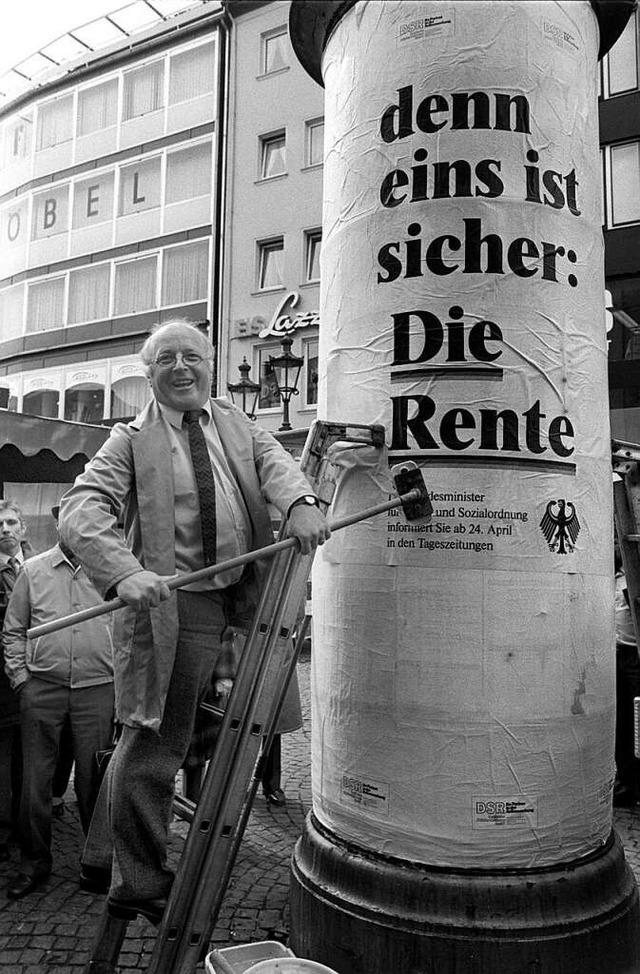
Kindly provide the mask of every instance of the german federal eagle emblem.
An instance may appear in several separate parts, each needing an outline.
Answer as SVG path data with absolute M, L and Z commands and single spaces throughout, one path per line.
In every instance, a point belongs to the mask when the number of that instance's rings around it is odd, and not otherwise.
M 547 505 L 545 512 L 540 523 L 540 527 L 548 545 L 550 551 L 560 554 L 573 553 L 580 530 L 580 525 L 574 504 L 563 499 L 551 500 Z

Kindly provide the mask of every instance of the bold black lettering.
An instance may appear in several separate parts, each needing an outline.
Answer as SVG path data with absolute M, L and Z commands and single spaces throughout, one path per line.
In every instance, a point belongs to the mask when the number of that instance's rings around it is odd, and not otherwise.
M 469 104 L 473 103 L 474 108 L 473 129 L 491 129 L 489 95 L 485 92 L 475 92 L 471 93 L 452 93 L 452 122 L 451 126 L 453 130 L 465 130 L 469 128 Z
M 495 198 L 500 196 L 504 191 L 504 183 L 497 174 L 501 169 L 501 163 L 497 160 L 486 159 L 479 162 L 476 167 L 476 176 L 486 187 L 486 192 L 476 186 L 475 195 L 487 198 Z M 496 172 L 491 168 L 495 166 Z
M 394 190 L 399 187 L 409 185 L 409 178 L 403 170 L 392 170 L 384 179 L 380 188 L 380 199 L 383 206 L 391 209 L 406 200 L 407 194 L 405 193 L 398 197 L 394 195 Z
M 499 274 L 503 273 L 503 246 L 501 238 L 496 234 L 488 234 L 481 238 L 481 220 L 476 218 L 464 219 L 465 229 L 465 253 L 463 273 L 492 273 Z M 487 249 L 486 268 L 484 272 L 481 264 L 481 248 L 484 244 Z
M 454 197 L 471 197 L 471 168 L 469 162 L 465 160 L 457 160 L 453 162 L 435 162 L 434 167 L 434 180 L 433 199 L 446 199 L 451 197 L 450 174 L 455 171 L 455 182 Z
M 473 443 L 473 438 L 462 440 L 457 435 L 457 430 L 468 429 L 476 429 L 476 422 L 474 416 L 469 410 L 462 408 L 456 408 L 448 411 L 443 417 L 440 426 L 440 434 L 443 445 L 449 449 L 454 450 L 461 450 L 465 449 Z
M 432 273 L 437 275 L 444 276 L 452 273 L 459 268 L 459 264 L 447 265 L 443 262 L 442 251 L 444 246 L 448 245 L 450 250 L 455 251 L 460 250 L 461 246 L 461 241 L 453 235 L 443 235 L 436 238 L 428 245 L 425 260 L 427 269 Z
M 435 357 L 442 347 L 444 338 L 443 328 L 438 318 L 430 312 L 417 310 L 415 311 L 392 314 L 394 342 L 394 357 L 392 365 L 400 365 L 413 364 L 430 360 Z M 423 327 L 423 341 L 422 348 L 418 355 L 412 358 L 410 354 L 411 322 L 412 317 L 416 317 Z
M 565 201 L 562 185 L 563 177 L 560 173 L 550 170 L 546 170 L 543 174 L 542 182 L 544 187 L 550 195 L 544 197 L 544 203 L 555 209 L 563 209 Z
M 398 90 L 399 99 L 397 105 L 392 105 L 385 109 L 381 118 L 380 133 L 384 142 L 389 143 L 405 138 L 413 134 L 412 118 L 413 110 L 413 86 L 406 86 Z M 395 125 L 396 114 L 398 121 L 397 131 Z
M 518 418 L 515 412 L 509 408 L 499 412 L 495 410 L 481 409 L 481 430 L 480 449 L 495 450 L 500 449 L 506 451 L 519 451 L 518 426 Z M 499 449 L 497 440 L 498 421 L 502 422 L 502 445 Z
M 447 120 L 437 123 L 433 121 L 432 115 L 440 114 L 448 110 L 448 104 L 446 98 L 441 95 L 435 94 L 426 97 L 419 105 L 416 111 L 416 123 L 419 129 L 426 133 L 433 133 L 444 127 L 447 123 Z
M 427 396 L 401 396 L 391 397 L 393 406 L 392 415 L 392 441 L 390 449 L 395 450 L 408 449 L 408 432 L 412 433 L 418 448 L 423 449 L 439 449 L 438 444 L 425 425 L 434 416 L 436 407 L 434 400 Z M 417 413 L 409 420 L 408 411 L 410 401 L 418 405 Z
M 581 215 L 581 211 L 577 208 L 577 190 L 578 182 L 577 182 L 575 170 L 572 170 L 565 178 L 567 190 L 567 204 L 570 211 L 573 215 Z
M 487 349 L 486 344 L 489 341 L 503 342 L 503 335 L 501 329 L 495 322 L 488 320 L 483 320 L 474 324 L 470 330 L 469 335 L 469 350 L 474 359 L 483 362 L 489 362 L 494 361 L 501 356 L 502 350 L 492 352 Z
M 551 422 L 549 428 L 549 441 L 552 449 L 558 456 L 565 457 L 569 457 L 574 451 L 574 446 L 568 447 L 562 441 L 562 437 L 569 437 L 573 438 L 575 434 L 572 424 L 567 416 L 557 416 Z
M 510 96 L 504 93 L 495 93 L 496 110 L 495 129 L 503 131 L 512 131 L 530 133 L 530 113 L 528 99 L 523 95 Z M 511 107 L 515 105 L 515 128 L 511 128 Z
M 9 215 L 7 226 L 7 231 L 8 239 L 12 242 L 16 240 L 20 233 L 21 225 L 20 211 L 15 211 Z
M 540 255 L 537 247 L 533 241 L 528 238 L 520 237 L 512 241 L 508 249 L 508 254 L 507 258 L 508 264 L 513 273 L 521 277 L 531 277 L 538 273 L 538 267 L 525 267 L 523 260 L 525 257 L 533 259 L 537 259 Z
M 391 251 L 399 252 L 399 242 L 391 242 L 383 246 L 378 253 L 378 262 L 380 267 L 386 272 L 386 277 L 379 273 L 377 275 L 377 283 L 385 283 L 394 281 L 402 274 L 402 262 Z
M 526 420 L 525 432 L 527 448 L 531 453 L 538 454 L 545 452 L 546 447 L 541 444 L 541 420 L 546 418 L 546 414 L 542 413 L 538 399 L 530 408 L 523 413 Z

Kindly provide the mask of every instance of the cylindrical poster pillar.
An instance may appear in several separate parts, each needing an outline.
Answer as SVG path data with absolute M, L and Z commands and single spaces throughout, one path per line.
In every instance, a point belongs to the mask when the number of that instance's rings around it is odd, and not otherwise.
M 630 5 L 580 2 L 386 2 L 292 3 L 292 38 L 302 60 L 326 88 L 319 413 L 327 419 L 386 425 L 391 462 L 411 459 L 423 467 L 436 512 L 430 525 L 410 525 L 398 516 L 380 517 L 331 540 L 316 560 L 314 575 L 313 813 L 294 856 L 292 883 L 293 948 L 348 974 L 498 974 L 524 968 L 551 974 L 640 971 L 637 894 L 621 848 L 611 835 L 614 699 L 611 475 L 598 139 L 597 59 L 612 16 L 620 29 Z M 380 477 L 362 477 L 361 493 L 376 493 Z

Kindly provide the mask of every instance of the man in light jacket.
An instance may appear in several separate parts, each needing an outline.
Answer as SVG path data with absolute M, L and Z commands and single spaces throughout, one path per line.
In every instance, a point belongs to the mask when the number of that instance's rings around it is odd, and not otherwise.
M 83 830 L 87 832 L 96 798 L 93 769 L 95 752 L 106 747 L 112 739 L 114 704 L 113 673 L 113 652 L 110 618 L 104 616 L 31 640 L 26 633 L 31 628 L 100 603 L 101 599 L 71 551 L 61 543 L 25 561 L 17 576 L 5 616 L 3 631 L 5 670 L 13 689 L 19 697 L 23 760 L 23 779 L 20 810 L 22 849 L 19 875 L 10 883 L 7 892 L 9 898 L 18 899 L 28 895 L 48 878 L 52 864 L 51 844 L 52 788 L 65 721 L 69 721 L 75 765 L 74 783 Z
M 252 602 L 251 581 L 255 573 L 234 569 L 172 592 L 165 583 L 174 574 L 196 571 L 211 563 L 210 493 L 200 480 L 204 472 L 214 483 L 216 531 L 213 560 L 218 563 L 273 542 L 268 503 L 274 504 L 288 521 L 289 531 L 306 554 L 329 537 L 330 529 L 302 472 L 276 439 L 224 399 L 210 399 L 213 355 L 207 336 L 186 321 L 168 322 L 152 333 L 140 352 L 155 398 L 129 425 L 119 424 L 61 501 L 60 530 L 65 541 L 75 552 L 103 597 L 119 596 L 127 605 L 116 617 L 114 638 L 116 711 L 123 730 L 109 768 L 109 799 L 113 870 L 107 908 L 113 916 L 130 919 L 140 914 L 155 922 L 160 921 L 173 878 L 166 859 L 175 777 L 189 748 L 198 701 L 205 693 L 229 623 L 235 622 L 239 604 Z M 205 464 L 198 460 L 191 436 L 205 441 Z

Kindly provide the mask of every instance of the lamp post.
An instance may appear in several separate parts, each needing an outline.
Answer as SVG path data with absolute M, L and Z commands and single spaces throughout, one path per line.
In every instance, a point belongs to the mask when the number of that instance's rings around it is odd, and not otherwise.
M 291 353 L 291 348 L 293 340 L 289 334 L 285 334 L 281 341 L 283 352 L 278 356 L 270 356 L 269 361 L 277 386 L 279 394 L 283 402 L 283 422 L 279 429 L 283 431 L 292 429 L 289 418 L 289 405 L 291 397 L 299 393 L 297 386 L 301 369 L 304 363 L 304 359 Z
M 260 385 L 249 378 L 249 374 L 251 367 L 244 356 L 242 363 L 238 367 L 241 377 L 237 383 L 228 383 L 227 388 L 231 395 L 232 401 L 235 405 L 239 406 L 250 419 L 255 419 L 255 414 L 258 398 L 260 391 Z

